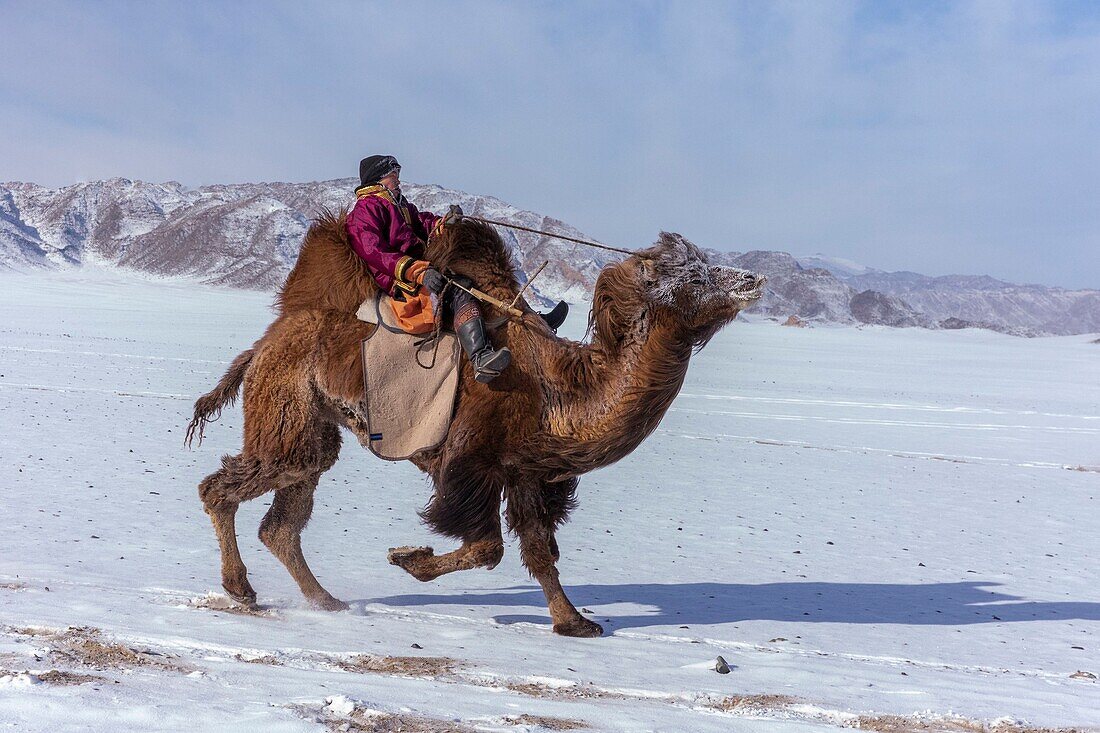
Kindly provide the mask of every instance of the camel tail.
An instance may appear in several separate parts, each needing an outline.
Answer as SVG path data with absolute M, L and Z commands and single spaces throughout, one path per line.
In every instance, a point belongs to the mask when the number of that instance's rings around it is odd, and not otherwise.
M 220 417 L 222 409 L 236 400 L 248 368 L 257 350 L 253 347 L 239 354 L 234 360 L 215 388 L 198 399 L 195 404 L 194 415 L 187 429 L 184 442 L 187 447 L 191 447 L 193 439 L 197 437 L 199 445 L 203 442 L 205 425 L 216 420 Z

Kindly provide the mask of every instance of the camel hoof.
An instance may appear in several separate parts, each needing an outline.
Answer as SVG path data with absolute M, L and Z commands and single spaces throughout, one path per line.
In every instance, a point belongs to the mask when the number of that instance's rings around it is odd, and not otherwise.
M 400 567 L 417 579 L 423 582 L 427 582 L 437 577 L 437 573 L 418 567 L 420 563 L 434 558 L 434 549 L 430 547 L 420 547 L 404 546 L 389 549 L 387 557 L 390 564 Z
M 412 546 L 400 546 L 402 547 L 389 548 L 387 555 L 388 561 L 392 564 L 403 568 L 405 563 L 411 560 L 434 556 L 434 550 L 432 547 L 420 546 L 416 547 Z
M 246 588 L 243 592 L 232 589 L 223 583 L 223 588 L 228 596 L 235 602 L 248 609 L 255 609 L 257 606 L 256 602 L 257 598 L 255 591 L 250 588 L 246 583 Z
M 348 610 L 351 606 L 344 602 L 331 596 L 324 598 L 310 600 L 310 604 L 314 607 L 320 610 L 335 612 Z
M 559 624 L 554 624 L 553 629 L 554 633 L 565 636 L 584 638 L 592 638 L 602 636 L 604 630 L 602 626 L 597 623 L 588 620 L 582 617 L 579 617 L 571 621 Z

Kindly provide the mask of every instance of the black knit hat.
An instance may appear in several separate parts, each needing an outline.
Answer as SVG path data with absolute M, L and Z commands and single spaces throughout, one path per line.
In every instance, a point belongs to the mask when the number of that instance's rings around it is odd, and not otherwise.
M 374 155 L 360 160 L 360 187 L 376 183 L 394 171 L 400 171 L 400 165 L 395 157 L 388 155 Z

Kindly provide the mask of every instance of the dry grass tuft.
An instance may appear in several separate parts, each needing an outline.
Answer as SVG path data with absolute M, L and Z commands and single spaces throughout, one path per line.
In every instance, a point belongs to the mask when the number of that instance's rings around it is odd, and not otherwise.
M 117 643 L 112 643 L 103 639 L 100 630 L 90 627 L 70 627 L 62 631 L 38 628 L 10 629 L 16 634 L 39 639 L 49 644 L 51 662 L 102 669 L 122 669 L 147 668 L 184 673 L 194 671 L 192 667 L 176 661 L 174 657 L 151 651 L 138 649 Z
M 304 718 L 323 724 L 328 730 L 339 733 L 476 733 L 475 729 L 455 722 L 404 713 L 386 713 L 375 711 L 354 710 L 348 715 L 339 715 L 326 708 L 319 712 L 314 708 L 307 706 L 295 706 L 294 709 Z
M 96 675 L 84 674 L 61 670 L 50 670 L 35 676 L 43 683 L 54 685 L 63 686 L 79 685 L 94 682 L 106 681 L 106 678 Z
M 190 599 L 187 605 L 193 608 L 227 613 L 236 615 L 263 618 L 278 618 L 277 614 L 273 609 L 255 605 L 251 606 L 245 606 L 225 596 L 219 595 L 209 595 L 202 597 Z
M 1084 733 L 1078 729 L 1054 728 L 1045 728 L 1005 722 L 990 723 L 958 717 L 948 717 L 922 718 L 914 716 L 900 716 L 892 715 L 870 716 L 865 715 L 850 723 L 847 727 L 876 731 L 880 733 Z
M 558 687 L 535 682 L 505 682 L 489 684 L 490 687 L 501 687 L 517 693 L 536 698 L 558 700 L 599 699 L 618 699 L 622 700 L 633 699 L 629 696 L 585 685 L 578 685 Z
M 20 675 L 26 673 L 38 682 L 56 686 L 69 686 L 106 681 L 104 677 L 93 675 L 83 674 L 60 670 L 51 670 L 40 673 L 24 672 L 5 669 L 0 669 L 0 677 Z
M 461 663 L 455 659 L 444 657 L 386 656 L 362 655 L 347 657 L 324 656 L 324 661 L 347 672 L 384 674 L 417 677 L 438 677 L 452 674 L 462 667 Z
M 558 731 L 576 730 L 590 728 L 589 724 L 583 721 L 547 716 L 523 714 L 515 717 L 510 717 L 505 720 L 515 725 L 532 725 L 549 730 Z
M 796 703 L 797 699 L 786 695 L 774 694 L 751 694 L 729 696 L 715 702 L 707 703 L 706 707 L 725 712 L 750 713 L 761 713 L 777 711 Z
M 27 589 L 28 587 L 26 584 L 17 582 L 11 582 L 7 583 L 0 583 L 0 590 L 19 591 Z
M 237 654 L 233 657 L 238 661 L 253 664 L 257 664 L 271 666 L 282 666 L 283 664 L 279 659 L 272 655 L 264 655 L 256 657 L 247 657 L 241 654 Z

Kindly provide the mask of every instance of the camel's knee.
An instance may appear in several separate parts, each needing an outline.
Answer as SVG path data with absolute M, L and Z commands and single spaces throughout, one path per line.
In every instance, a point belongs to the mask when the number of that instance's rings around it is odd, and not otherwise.
M 207 477 L 200 483 L 199 494 L 208 511 L 226 503 L 241 503 L 258 497 L 270 491 L 291 485 L 302 480 L 310 471 L 287 467 L 283 465 L 253 457 L 239 455 L 223 457 L 221 469 Z
M 224 469 L 220 469 L 204 478 L 200 483 L 198 489 L 199 496 L 207 513 L 213 515 L 235 510 L 239 502 L 231 498 L 231 488 L 226 479 Z
M 260 524 L 259 535 L 260 541 L 277 555 L 286 548 L 294 546 L 299 540 L 301 532 L 307 524 L 313 510 L 313 494 L 316 484 L 316 480 L 299 483 L 287 488 L 279 489 L 272 505 Z
M 284 525 L 266 521 L 260 524 L 259 539 L 270 551 L 278 557 L 282 557 L 287 550 L 293 547 L 295 542 L 299 540 L 300 535 Z
M 494 569 L 500 562 L 504 555 L 504 546 L 502 540 L 498 539 L 494 540 L 485 540 L 474 543 L 469 546 L 469 556 L 471 564 L 475 567 L 485 567 L 488 569 Z
M 288 546 L 300 536 L 300 528 L 294 523 L 288 522 L 286 517 L 280 514 L 273 514 L 270 510 L 261 522 L 258 533 L 259 538 L 266 547 L 278 556 L 280 550 Z

